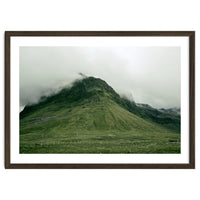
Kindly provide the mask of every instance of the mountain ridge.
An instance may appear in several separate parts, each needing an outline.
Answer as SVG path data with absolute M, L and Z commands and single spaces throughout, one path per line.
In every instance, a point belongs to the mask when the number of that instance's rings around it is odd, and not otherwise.
M 133 101 L 131 101 L 125 98 L 120 97 L 120 95 L 116 93 L 114 89 L 110 86 L 103 80 L 99 78 L 87 77 L 80 80 L 76 80 L 73 84 L 71 88 L 66 88 L 62 89 L 59 93 L 52 95 L 48 97 L 42 97 L 39 103 L 32 105 L 25 106 L 24 110 L 20 114 L 20 119 L 22 119 L 38 109 L 49 104 L 58 105 L 56 109 L 63 109 L 67 106 L 62 106 L 66 104 L 70 107 L 74 107 L 78 105 L 83 104 L 98 102 L 103 102 L 103 103 L 112 101 L 129 112 L 143 119 L 151 121 L 158 124 L 163 125 L 167 128 L 172 130 L 173 129 L 178 132 L 180 129 L 180 116 L 163 109 L 164 110 L 159 110 L 152 107 L 146 104 L 137 104 Z

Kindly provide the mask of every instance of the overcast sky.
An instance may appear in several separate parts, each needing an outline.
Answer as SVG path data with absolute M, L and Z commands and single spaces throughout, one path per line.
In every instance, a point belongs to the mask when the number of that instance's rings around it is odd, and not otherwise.
M 122 47 L 117 47 L 20 47 L 20 106 L 37 102 L 41 96 L 48 95 L 57 89 L 63 87 L 72 83 L 75 79 L 80 78 L 80 72 L 88 76 L 92 76 L 100 78 L 104 80 L 116 91 L 121 95 L 125 95 L 132 99 L 137 103 L 146 103 L 154 107 L 159 108 L 180 107 L 180 47 Z

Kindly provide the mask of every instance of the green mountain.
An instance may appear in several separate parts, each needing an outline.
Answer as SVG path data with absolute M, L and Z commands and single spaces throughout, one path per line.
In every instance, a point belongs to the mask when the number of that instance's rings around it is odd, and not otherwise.
M 20 114 L 20 152 L 23 153 L 175 153 L 180 152 L 180 115 L 173 113 L 155 109 L 147 105 L 139 104 L 121 97 L 104 81 L 98 78 L 88 77 L 81 80 L 75 81 L 72 87 L 62 89 L 59 93 L 46 97 L 42 97 L 39 103 L 32 105 L 27 105 Z

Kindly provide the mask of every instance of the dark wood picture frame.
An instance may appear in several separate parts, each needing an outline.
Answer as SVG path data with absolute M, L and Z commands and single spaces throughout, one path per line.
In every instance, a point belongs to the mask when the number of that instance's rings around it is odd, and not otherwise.
M 5 168 L 8 169 L 194 169 L 195 167 L 195 32 L 193 31 L 6 31 L 5 34 Z M 11 45 L 11 37 L 17 37 L 22 36 L 28 37 L 32 36 L 37 37 L 44 36 L 48 37 L 49 36 L 57 37 L 68 36 L 85 36 L 83 37 L 92 36 L 122 36 L 138 36 L 142 37 L 149 36 L 158 37 L 163 36 L 170 37 L 179 36 L 177 37 L 185 36 L 189 37 L 189 98 L 189 163 L 177 164 L 178 163 L 162 164 L 157 163 L 147 164 L 143 163 L 139 164 L 122 163 L 86 164 L 82 164 L 78 163 L 68 164 L 59 163 L 43 164 L 39 163 L 35 164 L 22 163 L 24 164 L 11 163 L 10 154 L 11 154 L 10 133 L 10 97 L 10 84 L 11 78 L 10 73 L 11 53 L 10 55 Z

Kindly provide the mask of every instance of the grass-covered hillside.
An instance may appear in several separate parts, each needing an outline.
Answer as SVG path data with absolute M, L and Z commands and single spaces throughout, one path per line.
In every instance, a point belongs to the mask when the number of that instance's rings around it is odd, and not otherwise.
M 120 97 L 106 82 L 100 79 L 92 77 L 89 77 L 75 82 L 71 88 L 65 88 L 58 93 L 48 97 L 42 97 L 38 104 L 26 106 L 20 114 L 20 153 L 180 153 L 180 115 L 173 113 L 155 109 L 151 107 L 136 103 Z

